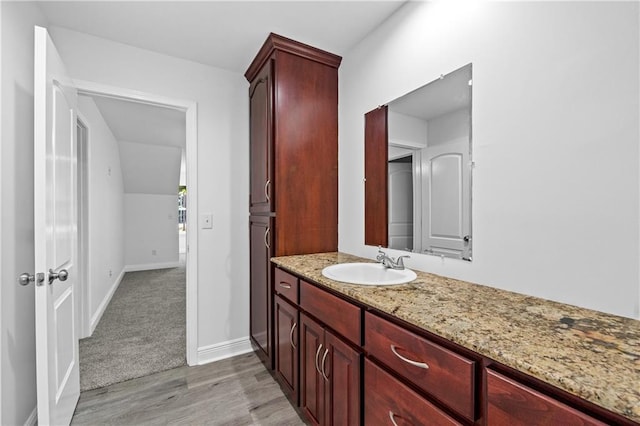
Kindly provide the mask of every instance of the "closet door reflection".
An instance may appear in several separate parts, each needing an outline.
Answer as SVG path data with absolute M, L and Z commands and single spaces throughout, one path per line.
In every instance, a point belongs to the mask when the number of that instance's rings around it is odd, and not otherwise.
M 413 190 L 412 157 L 405 157 L 389 162 L 388 167 L 389 203 L 388 246 L 391 248 L 405 250 L 413 250 Z
M 422 244 L 426 253 L 461 258 L 466 256 L 466 249 L 469 242 L 464 238 L 470 234 L 469 224 L 470 224 L 468 200 L 470 199 L 469 190 L 469 167 L 468 142 L 464 141 L 426 149 L 425 166 L 428 173 L 425 189 L 423 216 L 422 221 L 425 227 Z

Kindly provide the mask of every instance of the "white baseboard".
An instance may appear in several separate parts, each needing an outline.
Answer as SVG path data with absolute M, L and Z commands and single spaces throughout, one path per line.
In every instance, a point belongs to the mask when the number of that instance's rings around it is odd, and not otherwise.
M 247 337 L 232 340 L 204 347 L 198 348 L 197 357 L 197 365 L 201 365 L 220 360 L 247 353 L 253 351 L 248 335 Z
M 37 406 L 36 406 L 31 413 L 27 419 L 24 424 L 24 426 L 35 426 L 37 423 Z
M 158 263 L 144 264 L 126 265 L 124 268 L 124 272 L 130 272 L 139 271 L 160 269 L 175 268 L 180 266 L 179 260 L 174 262 L 168 262 Z
M 91 319 L 90 328 L 90 337 L 94 331 L 111 300 L 114 294 L 121 282 L 125 274 L 125 270 L 123 269 L 114 282 L 111 288 L 103 300 L 94 314 Z

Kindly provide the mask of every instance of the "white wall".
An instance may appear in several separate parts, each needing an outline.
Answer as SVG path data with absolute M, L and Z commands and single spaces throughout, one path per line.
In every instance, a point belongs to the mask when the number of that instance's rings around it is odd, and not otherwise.
M 176 147 L 119 141 L 120 158 L 123 169 L 125 198 L 125 238 L 124 245 L 126 270 L 130 271 L 174 267 L 178 265 L 177 195 L 179 182 L 182 148 Z
M 463 7 L 457 2 L 409 3 L 344 57 L 340 70 L 339 191 L 339 250 L 373 259 L 376 248 L 363 246 L 363 113 L 462 66 L 473 62 L 473 152 L 476 166 L 473 173 L 473 259 L 471 263 L 416 254 L 406 263 L 411 267 L 461 279 L 631 317 L 639 317 L 640 230 L 639 225 L 639 12 L 638 2 L 474 2 Z
M 454 111 L 432 119 L 428 121 L 427 140 L 427 145 L 431 147 L 461 140 L 468 140 L 469 136 L 469 110 L 465 109 Z
M 33 116 L 34 25 L 46 25 L 46 21 L 36 6 L 31 3 L 0 2 L 0 21 L 2 61 L 1 67 L 1 99 L 0 190 L 2 205 L 0 224 L 0 268 L 2 279 L 0 290 L 0 394 L 1 398 L 0 424 L 6 425 L 23 424 L 28 421 L 36 405 L 34 297 L 34 286 L 19 287 L 17 283 L 17 276 L 24 272 L 34 273 L 33 182 Z
M 140 194 L 125 194 L 124 198 L 125 202 L 125 262 L 128 270 L 141 270 L 162 267 L 175 267 L 178 263 L 177 191 L 177 178 L 176 181 L 176 194 L 170 195 Z
M 53 27 L 49 30 L 70 74 L 74 78 L 175 98 L 195 101 L 198 105 L 198 205 L 201 213 L 210 212 L 213 216 L 213 229 L 206 230 L 196 229 L 196 223 L 189 229 L 198 232 L 198 347 L 203 348 L 248 337 L 249 332 L 248 293 L 249 267 L 247 200 L 248 194 L 248 105 L 247 96 L 248 84 L 241 75 L 60 28 Z
M 120 160 L 122 165 L 124 182 L 124 189 L 126 193 L 162 194 L 167 195 L 172 194 L 177 196 L 179 182 L 182 148 L 173 146 L 165 146 L 121 141 L 119 142 L 120 152 Z
M 411 146 L 418 147 L 422 146 L 426 148 L 427 138 L 427 121 L 390 110 L 388 112 L 388 138 L 390 143 L 395 144 L 403 145 L 407 143 Z
M 91 320 L 91 329 L 95 328 L 112 294 L 122 277 L 124 266 L 124 190 L 118 143 L 105 121 L 92 98 L 85 96 L 78 96 L 78 114 L 88 128 L 88 239 L 89 316 Z

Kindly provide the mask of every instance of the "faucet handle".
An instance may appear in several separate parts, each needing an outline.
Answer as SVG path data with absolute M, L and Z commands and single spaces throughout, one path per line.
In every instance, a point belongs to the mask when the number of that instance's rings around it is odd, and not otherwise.
M 404 256 L 399 256 L 396 260 L 396 264 L 399 268 L 404 269 L 404 263 L 403 259 L 406 258 L 410 258 L 410 256 L 408 255 L 402 255 Z

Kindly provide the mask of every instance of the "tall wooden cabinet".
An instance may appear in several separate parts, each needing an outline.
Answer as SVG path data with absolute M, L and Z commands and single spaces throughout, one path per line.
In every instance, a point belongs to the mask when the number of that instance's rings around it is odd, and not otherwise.
M 275 256 L 337 251 L 337 206 L 338 68 L 342 58 L 335 55 L 275 34 L 270 34 L 244 75 L 249 82 L 250 116 L 250 256 L 250 305 L 251 337 L 258 354 L 269 367 L 273 369 L 273 306 L 269 257 Z

